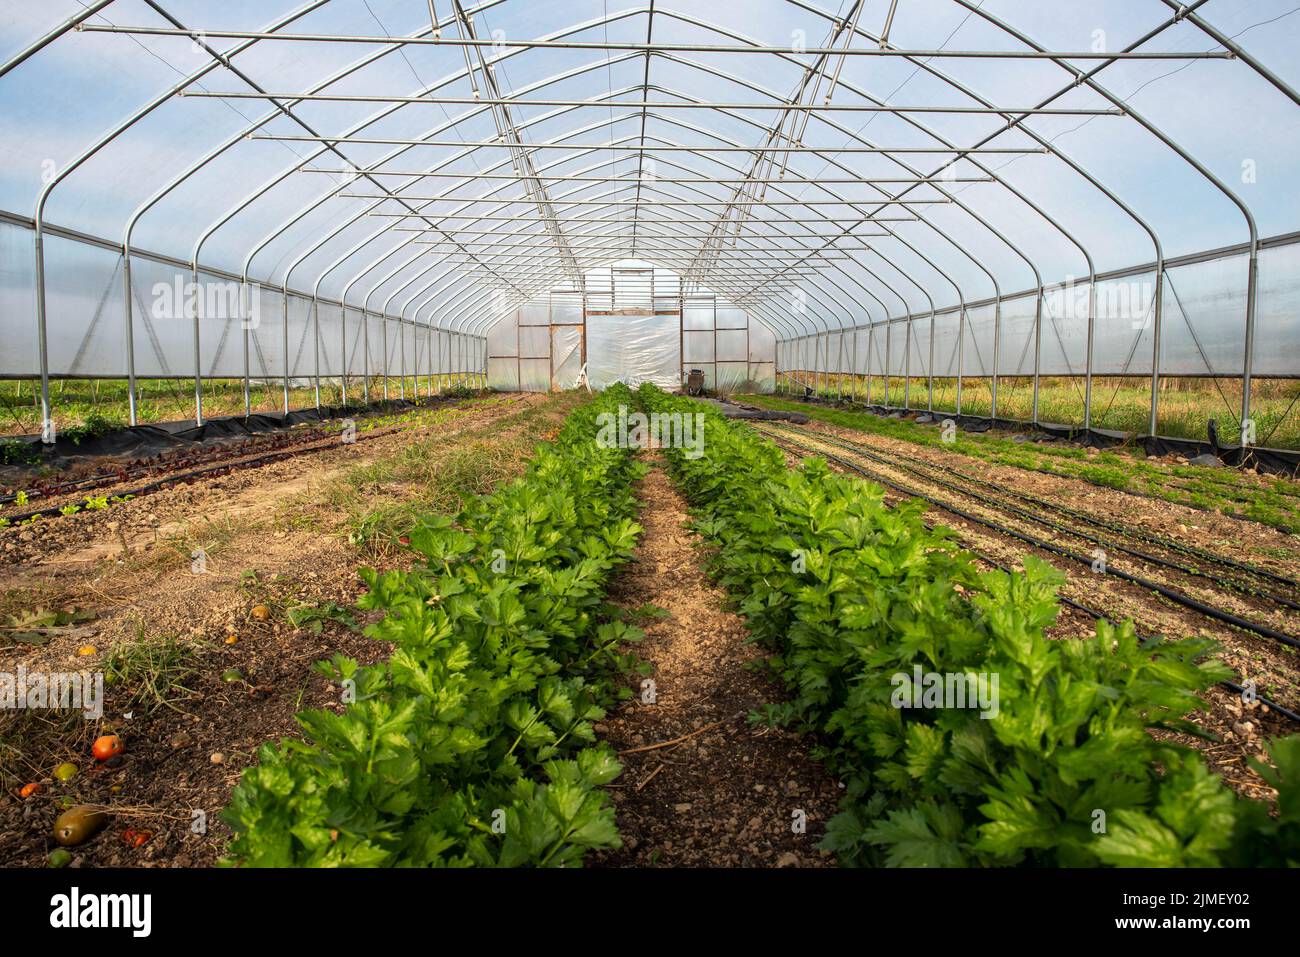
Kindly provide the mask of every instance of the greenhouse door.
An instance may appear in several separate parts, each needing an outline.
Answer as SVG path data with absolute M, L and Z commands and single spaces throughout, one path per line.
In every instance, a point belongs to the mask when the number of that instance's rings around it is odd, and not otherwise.
M 619 380 L 634 385 L 647 381 L 666 389 L 674 390 L 680 387 L 680 329 L 678 315 L 594 315 L 589 313 L 587 317 L 587 348 L 588 382 L 593 389 L 603 388 Z
M 582 364 L 582 326 L 568 326 L 552 325 L 551 330 L 551 358 L 552 362 L 551 383 L 551 390 L 568 390 L 577 386 Z

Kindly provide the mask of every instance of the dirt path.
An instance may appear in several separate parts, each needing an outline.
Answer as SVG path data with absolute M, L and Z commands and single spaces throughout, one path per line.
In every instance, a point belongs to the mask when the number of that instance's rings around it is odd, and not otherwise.
M 742 618 L 724 609 L 725 594 L 712 585 L 701 563 L 700 539 L 687 529 L 687 508 L 658 461 L 639 488 L 645 531 L 634 559 L 612 584 L 611 602 L 630 611 L 654 604 L 668 613 L 658 619 L 633 615 L 648 632 L 636 653 L 654 666 L 646 684 L 602 725 L 604 738 L 620 752 L 625 772 L 612 790 L 625 849 L 593 863 L 605 866 L 834 866 L 833 856 L 815 849 L 841 795 L 837 783 L 807 755 L 811 742 L 784 730 L 749 726 L 745 715 L 783 696 L 779 686 L 752 668 L 762 652 L 748 643 Z M 646 747 L 696 733 L 679 744 L 651 749 Z M 807 823 L 802 834 L 795 829 L 800 819 Z M 641 700 L 653 689 L 654 703 Z

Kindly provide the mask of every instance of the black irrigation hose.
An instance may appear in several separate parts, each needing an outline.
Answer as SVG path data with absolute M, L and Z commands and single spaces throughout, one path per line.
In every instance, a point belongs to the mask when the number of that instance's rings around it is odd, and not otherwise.
M 37 489 L 25 489 L 29 496 L 52 497 L 67 494 L 71 492 L 116 484 L 148 473 L 172 463 L 155 460 L 132 468 L 100 473 L 81 479 L 50 486 L 48 492 Z M 229 445 L 201 445 L 185 450 L 189 452 L 200 452 L 236 448 L 240 446 L 288 437 L 294 440 L 279 447 L 280 450 L 324 439 L 338 430 L 327 427 L 330 420 L 320 419 L 317 426 L 296 434 L 292 427 L 248 434 L 241 442 Z M 0 506 L 10 504 L 17 500 L 17 493 L 0 494 Z M 388 413 L 379 412 L 357 417 L 369 420 Z M 439 403 L 428 405 L 422 403 L 414 409 L 431 408 L 451 403 Z
M 1117 543 L 1111 543 L 1097 537 L 1042 518 L 1020 508 L 991 500 L 948 482 L 925 474 L 917 469 L 890 461 L 868 450 L 819 436 L 815 439 L 845 449 L 884 466 L 908 472 L 923 480 L 972 498 L 989 508 L 1005 511 L 1060 533 L 1083 539 L 1160 567 L 1168 568 L 1184 574 L 1209 580 L 1244 595 L 1272 601 L 1283 606 L 1300 609 L 1300 605 L 1289 598 L 1255 590 L 1232 579 L 1214 577 L 1208 574 Z
M 823 456 L 901 494 L 925 501 L 939 509 L 1029 545 L 1091 567 L 1091 560 L 1059 546 L 1032 537 L 978 517 L 955 506 L 945 504 L 916 491 L 902 487 L 840 457 L 794 442 L 787 438 L 796 448 Z M 1300 639 L 1263 624 L 1253 622 L 1209 605 L 1168 587 L 1108 565 L 1103 574 L 1111 575 L 1157 593 L 1175 603 L 1218 621 L 1279 642 L 1293 648 L 1300 648 Z M 753 425 L 756 430 L 774 440 L 782 433 L 769 432 Z
M 152 493 L 169 486 L 218 472 L 231 472 L 249 467 L 267 464 L 301 455 L 336 448 L 335 444 L 304 448 L 281 449 L 258 456 L 237 461 L 222 462 L 198 469 L 166 475 L 154 481 L 120 493 L 114 497 L 129 495 L 133 497 Z M 63 506 L 54 506 L 15 515 L 0 515 L 13 527 L 37 517 L 43 518 L 61 516 Z M 399 429 L 381 431 L 356 436 L 356 443 L 390 434 Z
M 1012 505 L 1005 504 L 974 493 L 944 480 L 925 474 L 920 470 L 905 463 L 912 460 L 891 461 L 887 456 L 854 443 L 841 441 L 818 434 L 815 439 L 848 450 L 883 465 L 910 473 L 921 479 L 970 497 L 990 508 L 1003 510 L 1063 534 L 1074 536 L 1134 557 L 1152 564 L 1211 581 L 1244 595 L 1273 602 L 1295 610 L 1300 610 L 1300 603 L 1290 598 L 1259 590 L 1233 579 L 1213 576 L 1206 572 L 1167 560 L 1143 551 L 1116 543 L 1112 543 L 1097 537 L 1045 519 Z M 998 487 L 958 472 L 961 477 L 994 488 Z M 944 471 L 952 472 L 941 466 L 931 466 Z M 1104 527 L 1106 523 L 1094 522 Z
M 1106 615 L 1100 611 L 1063 595 L 1058 594 L 1057 599 L 1063 604 L 1073 608 L 1097 620 L 1107 619 Z M 1257 700 L 1263 705 L 1296 723 L 1300 723 L 1300 715 L 1265 696 L 1256 694 Z M 986 563 L 1003 572 L 1009 573 L 1013 570 L 995 558 L 967 545 L 966 549 Z M 1237 694 L 1246 692 L 1246 687 L 1230 680 L 1219 681 L 1219 686 L 1230 690 Z
M 87 491 L 98 487 L 109 486 L 142 476 L 171 464 L 164 460 L 153 460 L 144 464 L 111 472 L 104 472 L 81 479 L 50 486 L 48 492 L 37 489 L 24 489 L 29 497 L 51 498 L 79 491 Z M 295 436 L 296 441 L 282 445 L 275 451 L 284 451 L 297 446 L 329 437 L 329 430 L 316 429 L 301 437 Z M 0 494 L 0 505 L 8 505 L 17 500 L 17 493 Z M 223 446 L 209 446 L 205 448 L 228 450 L 239 446 L 227 445 Z M 259 436 L 252 436 L 244 441 L 254 443 L 258 442 Z M 237 453 L 230 459 L 240 458 Z M 277 433 L 281 436 L 289 433 Z
M 1256 699 L 1271 710 L 1283 715 L 1294 722 L 1300 723 L 1300 715 L 1262 695 L 1256 694 Z M 1231 681 L 1224 681 L 1219 684 L 1241 695 L 1246 691 L 1245 687 Z
M 1020 500 L 1042 506 L 1114 532 L 1153 543 L 1172 550 L 1195 556 L 1209 562 L 1221 565 L 1276 582 L 1285 586 L 1300 589 L 1300 582 L 1269 570 L 1156 535 L 1103 520 L 1084 512 L 1022 492 L 1004 488 L 994 483 L 979 478 L 954 467 L 911 458 L 895 452 L 881 452 L 877 450 L 877 454 L 889 456 L 936 469 Z M 845 440 L 843 444 L 860 448 L 865 447 L 860 443 Z
M 789 393 L 786 398 L 790 401 L 812 405 L 822 405 L 832 409 L 836 407 L 834 402 L 821 402 Z M 1124 489 L 1127 494 L 1160 501 L 1170 501 L 1164 497 L 1148 492 L 1135 489 Z M 906 411 L 932 415 L 936 417 L 953 415 L 952 411 L 910 409 Z M 1047 474 L 1070 478 L 1079 478 L 1049 467 L 1035 469 Z M 1254 521 L 1250 518 L 1234 512 L 1217 512 L 1227 518 L 1242 521 Z M 1168 486 L 1189 492 L 1196 491 L 1189 485 L 1185 485 L 1174 482 L 1166 482 Z M 1293 479 L 1300 478 L 1300 466 L 1291 472 L 1280 472 L 1277 474 Z M 1235 502 L 1243 503 L 1248 500 L 1227 494 L 1222 488 L 1217 493 Z M 860 411 L 849 406 L 848 410 L 860 414 L 870 414 L 879 417 L 877 413 Z M 1216 483 L 1230 483 L 1232 479 L 1212 477 Z M 1285 533 L 1290 533 L 1292 529 L 1285 526 L 1270 526 L 1278 529 Z M 1282 492 L 1288 497 L 1300 497 L 1300 493 Z M 1229 469 L 1234 471 L 1244 467 L 1245 462 Z M 1093 484 L 1100 484 L 1087 479 L 1079 479 Z M 1211 509 L 1199 509 L 1205 511 L 1214 511 Z M 1234 484 L 1228 488 L 1236 488 Z

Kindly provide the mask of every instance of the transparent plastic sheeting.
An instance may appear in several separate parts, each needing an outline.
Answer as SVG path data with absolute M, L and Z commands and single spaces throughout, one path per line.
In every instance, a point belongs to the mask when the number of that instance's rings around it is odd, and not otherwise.
M 348 376 L 421 375 L 482 369 L 483 341 L 450 336 L 447 332 L 368 313 L 363 323 L 361 309 L 317 300 L 315 318 L 310 297 L 289 292 L 287 315 L 282 289 L 240 283 L 200 271 L 199 279 L 203 294 L 199 307 L 199 361 L 203 377 L 239 378 L 244 375 L 244 331 L 248 325 L 248 375 L 254 379 L 283 379 L 288 355 L 288 376 L 296 382 L 339 376 L 345 368 Z M 46 239 L 47 297 L 51 332 L 49 339 L 51 375 L 77 377 L 126 377 L 127 361 L 121 254 L 75 239 L 52 235 Z M 192 377 L 194 373 L 194 319 L 187 309 L 188 270 L 133 254 L 131 268 L 134 367 L 138 377 Z M 0 224 L 0 378 L 33 376 L 36 364 L 30 230 L 6 222 Z
M 680 385 L 679 331 L 675 316 L 587 316 L 587 367 L 588 381 L 593 389 L 603 388 L 615 382 L 623 382 L 635 386 L 647 381 L 666 389 L 677 389 Z
M 782 368 L 838 373 L 854 370 L 861 374 L 928 375 L 932 347 L 934 376 L 990 376 L 994 371 L 995 319 L 998 331 L 996 372 L 1002 376 L 1034 375 L 1036 295 L 1022 295 L 1002 300 L 998 317 L 992 304 L 952 310 L 897 319 L 879 321 L 861 329 L 802 338 L 781 348 Z M 1162 376 L 1240 376 L 1243 366 L 1246 256 L 1231 256 L 1167 268 L 1164 281 L 1159 369 Z M 1092 295 L 1093 348 L 1092 373 L 1099 376 L 1151 376 L 1154 334 L 1154 272 L 1098 282 Z M 1266 248 L 1260 252 L 1260 289 L 1253 374 L 1256 378 L 1300 376 L 1300 244 Z M 1047 291 L 1043 297 L 1037 364 L 1041 376 L 1078 376 L 1086 373 L 1090 284 L 1083 282 Z
M 46 237 L 46 274 L 51 376 L 124 377 L 127 372 L 121 253 L 70 237 Z M 416 327 L 372 314 L 364 327 L 359 309 L 350 305 L 345 321 L 339 304 L 318 301 L 319 361 L 313 340 L 310 296 L 291 292 L 289 314 L 290 378 L 315 376 L 338 376 L 346 350 L 348 376 L 363 374 L 368 346 L 370 374 L 400 376 L 404 357 L 407 375 L 483 368 L 483 341 L 462 340 L 453 348 L 446 333 L 435 329 L 432 351 L 425 322 Z M 1246 255 L 1231 255 L 1167 268 L 1163 293 L 1160 372 L 1170 376 L 1239 375 L 1243 365 Z M 855 331 L 848 330 L 783 346 L 781 368 L 840 372 L 905 374 L 925 375 L 929 372 L 931 321 L 929 312 L 875 323 Z M 190 273 L 181 267 L 132 255 L 133 331 L 136 375 L 187 377 L 193 375 L 193 322 L 180 305 Z M 1149 273 L 1097 282 L 1092 307 L 1094 327 L 1093 372 L 1097 375 L 1151 375 L 1155 273 Z M 1300 244 L 1289 243 L 1261 249 L 1254 374 L 1258 378 L 1300 376 Z M 37 374 L 31 229 L 0 221 L 0 377 L 25 377 Z M 1088 282 L 1044 292 L 1039 367 L 1042 376 L 1083 375 L 1087 364 Z M 963 322 L 957 310 L 940 310 L 934 317 L 934 375 L 966 375 L 989 375 L 993 372 L 994 307 L 968 307 Z M 237 377 L 244 373 L 242 326 L 231 314 L 239 284 L 201 272 L 205 294 L 200 321 L 200 363 L 204 376 Z M 257 326 L 249 334 L 249 373 L 251 378 L 278 378 L 284 374 L 284 299 L 279 288 L 259 286 Z M 1033 375 L 1036 295 L 1017 295 L 1001 301 L 998 374 Z M 684 362 L 699 365 L 712 377 L 714 307 L 687 300 L 683 312 Z M 557 293 L 551 298 L 550 319 L 556 325 L 582 323 L 582 302 Z M 516 332 L 513 323 L 497 323 L 488 334 L 488 355 L 516 355 L 500 338 Z M 489 380 L 499 388 L 519 388 L 516 370 L 488 361 Z M 745 359 L 736 354 L 719 356 L 719 384 L 727 386 L 746 370 L 720 365 Z M 546 302 L 525 305 L 520 327 L 547 323 Z M 547 389 L 550 377 L 539 362 L 526 385 Z M 524 358 L 552 356 L 540 332 Z M 748 370 L 749 377 L 763 384 L 775 370 Z M 750 363 L 771 363 L 773 351 L 750 356 Z M 564 370 L 564 383 L 576 381 L 576 368 Z M 719 308 L 718 337 L 729 321 Z
M 669 294 L 668 280 L 677 280 L 669 270 L 655 269 L 655 313 L 649 313 L 650 297 L 637 301 L 642 286 L 621 297 L 589 291 L 587 313 L 573 293 L 558 292 L 512 311 L 488 331 L 488 384 L 496 389 L 536 391 L 570 388 L 577 384 L 583 353 L 583 337 L 585 331 L 588 380 L 594 389 L 614 381 L 634 382 L 651 381 L 668 388 L 679 388 L 691 368 L 701 368 L 708 388 L 729 391 L 774 391 L 776 373 L 776 335 L 743 310 L 703 295 L 685 299 Z M 613 304 L 633 314 L 602 315 L 590 309 L 610 309 Z
M 603 0 L 475 0 L 456 7 L 399 0 L 118 0 L 94 11 L 82 0 L 0 1 L 0 140 L 0 207 L 118 244 L 130 222 L 134 246 L 186 261 L 195 249 L 207 270 L 248 274 L 269 288 L 319 293 L 360 313 L 399 289 L 390 317 L 481 333 L 503 313 L 485 292 L 514 286 L 510 308 L 623 255 L 649 255 L 677 269 L 697 265 L 695 250 L 748 177 L 780 154 L 763 146 L 787 119 L 773 104 L 803 108 L 796 147 L 780 157 L 780 181 L 745 205 L 744 233 L 702 270 L 705 285 L 746 305 L 784 339 L 940 311 L 933 338 L 934 372 L 988 372 L 993 365 L 1026 371 L 1026 303 L 1003 302 L 1004 331 L 995 344 L 989 307 L 952 320 L 962 305 L 1091 270 L 1116 271 L 1155 259 L 1155 238 L 1171 259 L 1296 230 L 1300 213 L 1298 16 L 1291 0 L 1212 0 L 1208 3 L 920 0 L 903 4 L 749 0 L 611 5 Z M 0 235 L 1 375 L 125 374 L 120 260 L 111 249 L 51 239 L 47 246 L 50 357 L 44 371 L 37 354 L 31 233 Z M 1247 269 L 1241 256 L 1170 269 L 1164 278 L 1164 373 L 1242 375 Z M 319 323 L 292 301 L 249 340 L 251 368 L 266 373 L 326 370 L 392 364 L 395 338 L 413 370 L 441 363 L 448 344 L 385 321 Z M 1261 254 L 1255 376 L 1300 375 L 1292 250 Z M 858 365 L 930 362 L 929 326 L 918 321 L 819 345 L 822 367 L 856 350 Z M 514 155 L 459 39 L 473 31 L 493 75 L 520 138 L 567 222 L 548 225 L 526 177 L 512 175 Z M 1126 314 L 1097 322 L 1094 372 L 1150 369 L 1153 333 Z M 134 323 L 140 368 L 193 374 L 193 345 L 182 323 Z M 1041 372 L 1066 375 L 1084 368 L 1081 323 L 1059 301 L 1044 309 Z M 243 335 L 210 317 L 200 322 L 200 371 L 243 367 Z M 502 238 L 468 270 L 456 244 L 414 246 L 413 221 L 438 234 Z M 515 238 L 549 252 L 553 227 L 572 242 L 576 264 L 521 265 Z M 608 296 L 661 306 L 660 289 L 612 276 Z M 995 55 L 1076 51 L 1101 42 L 1106 59 Z M 513 378 L 536 384 L 539 359 L 515 356 Z M 603 203 L 633 198 L 630 222 L 611 219 Z M 419 205 L 421 217 L 394 216 L 393 193 Z M 805 50 L 840 45 L 866 55 L 818 56 Z M 894 202 L 901 219 L 863 210 Z M 557 42 L 520 48 L 510 41 L 544 38 Z M 988 56 L 924 56 L 940 49 Z M 755 45 L 743 55 L 706 49 Z M 442 283 L 428 300 L 425 275 Z M 362 42 L 315 42 L 318 34 Z

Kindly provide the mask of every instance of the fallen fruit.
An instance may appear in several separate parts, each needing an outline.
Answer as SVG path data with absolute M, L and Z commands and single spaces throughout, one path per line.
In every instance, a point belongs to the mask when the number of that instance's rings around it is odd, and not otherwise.
M 124 746 L 119 736 L 112 734 L 98 737 L 92 747 L 92 754 L 97 761 L 103 762 L 119 755 L 124 751 Z
M 225 638 L 225 644 L 230 645 L 237 643 L 239 639 L 238 639 L 237 635 L 231 634 Z
M 57 767 L 53 772 L 53 777 L 60 782 L 67 782 L 76 777 L 78 773 L 78 769 L 76 765 L 69 762 L 65 762 Z
M 219 752 L 215 752 L 210 757 L 211 763 L 219 765 L 225 763 L 225 757 L 223 753 Z
M 221 676 L 221 680 L 228 683 L 238 681 L 242 681 L 244 677 L 242 672 L 236 668 L 231 668 L 223 672 Z
M 56 819 L 54 827 L 54 838 L 61 846 L 73 846 L 83 843 L 99 831 L 107 822 L 107 815 L 100 809 L 86 805 L 78 805 L 67 810 Z
M 267 621 L 271 616 L 271 611 L 269 607 L 264 604 L 260 604 L 253 607 L 251 614 L 254 619 L 260 621 Z
M 54 849 L 48 856 L 47 861 L 49 867 L 54 868 L 62 868 L 67 866 L 72 860 L 72 853 L 62 848 Z
M 410 545 L 410 536 L 406 535 L 401 535 L 398 540 L 401 545 L 406 546 Z
M 25 799 L 29 798 L 40 791 L 40 783 L 28 783 L 21 788 L 19 793 L 21 798 Z
M 92 656 L 98 653 L 98 649 L 92 645 L 86 645 L 81 647 L 78 651 L 78 656 Z
M 133 827 L 127 827 L 122 835 L 124 843 L 133 848 L 140 848 L 152 838 L 152 832 L 146 829 L 137 829 Z

